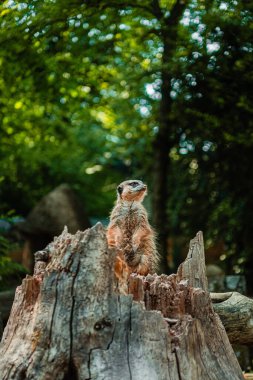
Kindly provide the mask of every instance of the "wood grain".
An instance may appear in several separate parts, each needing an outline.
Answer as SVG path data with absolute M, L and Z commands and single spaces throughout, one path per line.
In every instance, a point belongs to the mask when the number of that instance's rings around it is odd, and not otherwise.
M 220 380 L 243 379 L 241 371 L 224 329 L 217 314 L 213 310 L 210 298 L 205 286 L 203 238 L 199 233 L 191 245 L 188 257 L 175 275 L 167 276 L 148 275 L 147 277 L 132 275 L 129 282 L 129 295 L 118 294 L 115 290 L 117 286 L 113 271 L 115 254 L 112 250 L 108 250 L 105 231 L 100 223 L 91 229 L 71 235 L 66 230 L 52 242 L 46 251 L 39 252 L 36 256 L 35 275 L 26 277 L 17 289 L 10 317 L 4 333 L 0 348 L 0 368 L 1 380 L 20 380 L 24 379 L 49 380 L 86 380 L 90 379 L 103 380 L 192 380 L 205 379 Z

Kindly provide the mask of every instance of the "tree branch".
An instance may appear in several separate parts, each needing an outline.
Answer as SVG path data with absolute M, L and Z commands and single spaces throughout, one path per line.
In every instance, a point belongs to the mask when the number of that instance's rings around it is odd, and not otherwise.
M 175 26 L 177 26 L 187 5 L 189 2 L 189 0 L 177 0 L 175 4 L 171 10 L 169 16 L 168 15 L 165 19 L 166 21 L 166 25 L 170 27 Z
M 162 19 L 164 15 L 161 9 L 159 4 L 159 0 L 152 0 L 151 2 L 153 13 L 159 21 L 160 20 Z

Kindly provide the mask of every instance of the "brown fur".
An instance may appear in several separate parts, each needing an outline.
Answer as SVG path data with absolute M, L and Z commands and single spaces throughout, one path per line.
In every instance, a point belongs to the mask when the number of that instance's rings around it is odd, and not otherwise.
M 141 203 L 147 192 L 147 186 L 141 181 L 137 180 L 123 181 L 118 187 L 118 196 L 116 204 L 111 214 L 107 234 L 108 244 L 112 247 L 116 247 L 118 253 L 116 263 L 115 270 L 117 277 L 119 272 L 125 271 L 137 273 L 143 275 L 154 272 L 157 268 L 158 260 L 158 254 L 156 249 L 154 232 L 149 224 L 146 210 Z

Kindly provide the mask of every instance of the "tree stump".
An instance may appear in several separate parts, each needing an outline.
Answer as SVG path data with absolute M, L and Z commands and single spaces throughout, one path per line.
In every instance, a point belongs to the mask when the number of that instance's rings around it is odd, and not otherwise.
M 114 273 L 115 251 L 108 250 L 105 231 L 100 223 L 91 229 L 71 235 L 65 230 L 44 251 L 36 252 L 35 275 L 26 277 L 17 289 L 10 317 L 3 336 L 0 352 L 0 368 L 1 380 L 15 379 L 58 380 L 103 380 L 196 380 L 201 379 L 222 380 L 243 379 L 242 373 L 218 315 L 214 312 L 208 292 L 205 273 L 203 240 L 200 232 L 191 242 L 188 256 L 175 275 L 150 275 L 146 277 L 132 275 L 129 281 L 129 295 L 119 294 Z

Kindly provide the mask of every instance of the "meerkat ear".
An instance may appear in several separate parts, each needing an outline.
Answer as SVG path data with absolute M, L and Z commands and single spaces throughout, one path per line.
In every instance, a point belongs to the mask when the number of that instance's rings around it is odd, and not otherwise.
M 119 195 L 121 195 L 123 191 L 123 187 L 122 186 L 118 186 L 117 189 L 117 193 L 118 191 Z

